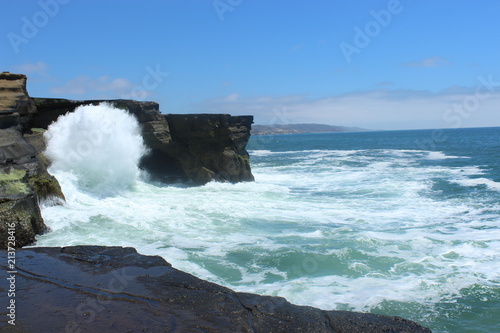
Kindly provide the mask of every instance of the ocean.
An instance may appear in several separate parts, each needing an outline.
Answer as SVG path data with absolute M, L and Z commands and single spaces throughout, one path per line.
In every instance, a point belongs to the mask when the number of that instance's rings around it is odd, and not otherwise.
M 50 170 L 59 180 L 67 199 L 63 206 L 42 206 L 42 214 L 51 231 L 38 237 L 36 246 L 106 245 L 135 247 L 141 254 L 162 256 L 176 268 L 238 291 L 286 297 L 292 303 L 328 309 L 360 311 L 399 316 L 413 320 L 437 332 L 499 332 L 500 325 L 500 128 L 388 131 L 256 136 L 251 138 L 248 146 L 255 182 L 233 184 L 212 182 L 204 186 L 170 185 L 152 182 L 136 167 L 143 147 L 132 119 L 113 116 L 112 129 L 94 146 L 88 146 L 86 158 L 67 160 L 77 148 L 75 138 L 89 134 L 85 118 L 66 120 L 49 129 L 49 155 L 55 160 Z M 115 139 L 112 133 L 125 125 L 132 137 Z

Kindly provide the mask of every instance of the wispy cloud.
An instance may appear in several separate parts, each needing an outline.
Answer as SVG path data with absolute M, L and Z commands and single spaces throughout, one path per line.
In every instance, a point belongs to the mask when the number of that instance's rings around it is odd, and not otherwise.
M 102 76 L 95 78 L 87 76 L 80 76 L 66 82 L 64 85 L 52 88 L 51 92 L 55 94 L 66 95 L 85 95 L 85 98 L 121 98 L 122 96 L 129 95 L 135 86 L 131 81 L 125 78 L 113 78 L 109 76 Z M 150 94 L 152 93 L 144 91 L 144 93 Z
M 233 93 L 227 96 L 222 98 L 223 101 L 230 102 L 234 102 L 238 101 L 239 97 L 240 99 L 240 94 L 236 93 Z
M 435 57 L 430 57 L 415 61 L 402 64 L 403 67 L 416 68 L 425 68 L 438 67 L 447 66 L 451 65 L 451 62 L 444 58 L 439 56 L 433 56 Z
M 48 65 L 44 62 L 38 61 L 40 62 L 22 64 L 14 67 L 15 71 L 24 74 L 31 75 L 36 74 L 47 77 L 48 75 L 47 71 L 48 69 Z
M 467 104 L 476 96 L 477 88 L 454 87 L 435 93 L 427 91 L 381 89 L 351 93 L 315 99 L 302 95 L 245 97 L 241 96 L 234 99 L 227 96 L 223 98 L 208 100 L 197 106 L 193 111 L 204 112 L 239 114 L 250 114 L 255 116 L 255 124 L 271 124 L 276 122 L 280 112 L 286 109 L 286 120 L 290 123 L 322 123 L 334 125 L 356 126 L 374 129 L 401 129 L 500 126 L 500 89 L 490 92 L 484 87 L 480 87 L 480 93 L 488 98 L 482 98 L 476 106 L 471 107 Z
M 394 86 L 394 83 L 391 81 L 384 81 L 377 84 L 377 86 L 381 88 L 386 88 L 392 86 Z
M 291 49 L 293 51 L 297 51 L 303 48 L 304 46 L 304 44 L 296 44 L 298 45 L 294 45 Z

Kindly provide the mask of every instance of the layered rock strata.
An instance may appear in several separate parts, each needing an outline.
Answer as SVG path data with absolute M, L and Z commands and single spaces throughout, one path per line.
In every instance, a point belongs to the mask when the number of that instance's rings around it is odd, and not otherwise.
M 57 180 L 47 172 L 46 163 L 41 153 L 44 149 L 42 137 L 42 133 L 30 131 L 28 125 L 36 111 L 35 104 L 26 91 L 26 76 L 17 74 L 1 73 L 0 78 L 0 248 L 19 247 L 32 243 L 35 239 L 35 235 L 43 232 L 46 228 L 38 206 L 40 201 L 50 201 L 57 203 L 64 198 Z

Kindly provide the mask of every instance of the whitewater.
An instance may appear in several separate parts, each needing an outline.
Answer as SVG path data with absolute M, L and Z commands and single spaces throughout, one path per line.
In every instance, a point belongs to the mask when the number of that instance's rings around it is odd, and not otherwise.
M 140 159 L 147 152 L 140 136 L 140 129 L 134 118 L 123 111 L 102 105 L 100 111 L 94 107 L 83 107 L 51 124 L 46 134 L 48 145 L 46 153 L 53 163 L 49 171 L 58 178 L 67 201 L 61 206 L 42 205 L 42 214 L 51 232 L 38 236 L 36 246 L 103 245 L 135 247 L 141 254 L 162 256 L 175 267 L 204 279 L 241 291 L 286 297 L 292 303 L 330 309 L 365 311 L 398 316 L 414 320 L 436 332 L 495 332 L 500 324 L 498 313 L 500 306 L 500 227 L 500 128 L 445 130 L 448 139 L 423 148 L 416 143 L 432 137 L 432 131 L 405 131 L 293 135 L 252 137 L 248 145 L 255 182 L 232 184 L 214 182 L 195 187 L 184 184 L 170 185 L 152 182 L 137 166 Z

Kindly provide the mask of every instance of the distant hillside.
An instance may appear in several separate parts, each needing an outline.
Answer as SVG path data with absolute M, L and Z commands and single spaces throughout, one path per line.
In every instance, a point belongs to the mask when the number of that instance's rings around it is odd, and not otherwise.
M 251 131 L 251 135 L 264 135 L 287 134 L 312 133 L 321 133 L 342 132 L 369 131 L 366 129 L 355 127 L 334 126 L 322 124 L 290 124 L 286 125 L 253 125 Z

